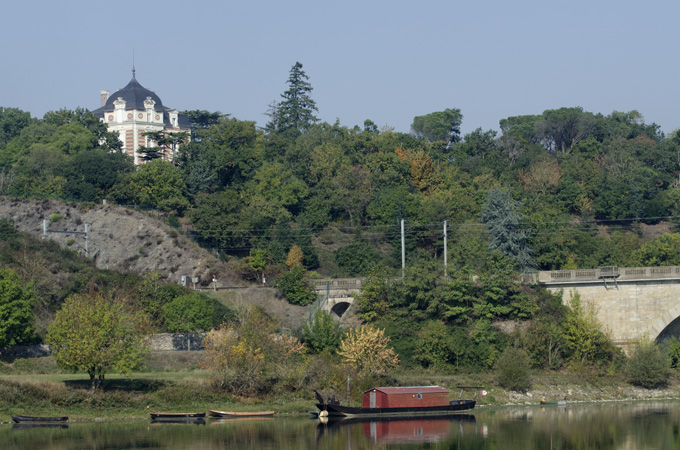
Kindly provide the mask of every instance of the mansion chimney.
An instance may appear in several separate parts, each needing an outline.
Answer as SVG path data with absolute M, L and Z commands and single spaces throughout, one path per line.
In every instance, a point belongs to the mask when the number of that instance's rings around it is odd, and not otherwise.
M 107 90 L 102 90 L 100 91 L 101 101 L 101 107 L 104 107 L 109 96 L 109 91 Z

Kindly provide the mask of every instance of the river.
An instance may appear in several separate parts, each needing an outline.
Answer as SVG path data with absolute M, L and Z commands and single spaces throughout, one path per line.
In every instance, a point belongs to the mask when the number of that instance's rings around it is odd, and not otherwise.
M 0 425 L 0 450 L 25 449 L 226 449 L 374 449 L 394 448 L 417 449 L 534 449 L 595 450 L 680 449 L 680 401 L 655 402 L 576 404 L 568 406 L 481 408 L 470 413 L 443 417 L 396 419 L 385 421 L 331 421 L 325 424 L 308 417 L 289 417 L 207 420 L 196 423 L 154 423 L 150 421 L 93 423 L 71 423 L 62 427 L 27 427 L 5 424 Z

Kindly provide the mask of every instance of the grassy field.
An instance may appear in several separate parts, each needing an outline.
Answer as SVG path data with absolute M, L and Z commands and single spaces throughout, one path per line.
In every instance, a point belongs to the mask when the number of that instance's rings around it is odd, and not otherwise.
M 115 374 L 107 374 L 104 392 L 91 394 L 88 375 L 65 373 L 58 368 L 51 357 L 0 361 L 0 422 L 10 422 L 10 414 L 45 416 L 69 416 L 72 421 L 83 421 L 149 419 L 149 412 L 206 412 L 211 409 L 239 411 L 274 410 L 279 414 L 304 414 L 315 407 L 311 387 L 296 394 L 287 393 L 259 398 L 235 398 L 210 386 L 209 373 L 199 368 L 202 352 L 151 353 L 144 372 L 137 372 L 128 377 Z M 674 377 L 667 388 L 658 390 L 636 388 L 626 383 L 621 377 L 592 374 L 542 373 L 532 375 L 532 389 L 525 393 L 510 392 L 498 387 L 493 373 L 475 374 L 442 374 L 420 370 L 394 373 L 394 385 L 440 385 L 450 388 L 453 398 L 459 396 L 455 386 L 481 386 L 487 395 L 478 397 L 478 407 L 509 405 L 536 404 L 542 396 L 551 399 L 567 397 L 570 402 L 621 401 L 680 398 L 680 383 Z M 360 402 L 359 398 L 353 398 L 353 402 Z

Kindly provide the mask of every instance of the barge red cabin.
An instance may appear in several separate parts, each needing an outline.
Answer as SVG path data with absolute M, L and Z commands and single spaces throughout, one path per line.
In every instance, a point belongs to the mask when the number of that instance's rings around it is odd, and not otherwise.
M 400 415 L 449 414 L 473 409 L 476 404 L 477 387 L 460 387 L 461 393 L 457 400 L 449 401 L 449 391 L 439 386 L 410 386 L 406 387 L 379 387 L 370 389 L 364 392 L 361 407 L 342 406 L 336 399 L 325 401 L 321 395 L 314 391 L 318 401 L 316 405 L 319 410 L 319 416 L 361 416 L 368 417 L 373 416 Z M 462 399 L 463 392 L 468 389 L 475 389 L 474 397 L 470 400 Z
M 373 388 L 364 392 L 362 404 L 363 408 L 384 408 L 407 407 L 424 407 L 445 406 L 449 404 L 449 391 L 439 386 L 411 386 L 409 387 L 381 387 Z

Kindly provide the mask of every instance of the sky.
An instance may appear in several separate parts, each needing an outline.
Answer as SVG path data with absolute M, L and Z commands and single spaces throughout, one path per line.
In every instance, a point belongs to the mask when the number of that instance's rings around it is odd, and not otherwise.
M 100 90 L 116 91 L 131 81 L 133 61 L 139 83 L 158 94 L 164 105 L 177 109 L 217 111 L 265 126 L 269 105 L 280 100 L 291 68 L 298 60 L 309 77 L 321 121 L 362 127 L 365 119 L 400 132 L 408 132 L 415 116 L 457 107 L 463 113 L 462 133 L 478 129 L 498 131 L 500 119 L 565 107 L 581 107 L 586 111 L 607 115 L 614 111 L 640 111 L 647 123 L 657 123 L 666 134 L 679 128 L 680 62 L 676 52 L 680 3 L 676 0 L 514 0 L 418 0 L 347 0 L 332 3 L 324 0 L 253 0 L 236 2 L 225 0 L 118 0 L 107 2 L 96 0 L 23 0 L 4 3 L 0 17 L 0 106 L 18 108 L 40 118 L 48 111 L 81 107 L 93 110 L 100 106 Z

